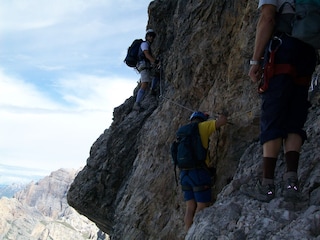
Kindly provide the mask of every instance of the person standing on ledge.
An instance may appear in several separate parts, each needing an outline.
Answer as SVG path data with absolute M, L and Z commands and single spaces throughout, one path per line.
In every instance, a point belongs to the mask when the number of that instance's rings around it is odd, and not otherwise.
M 160 64 L 158 60 L 152 55 L 151 49 L 151 45 L 153 42 L 156 36 L 156 34 L 153 29 L 148 29 L 146 32 L 145 41 L 141 43 L 139 51 L 139 60 L 137 64 L 137 69 L 139 72 L 141 77 L 140 78 L 141 85 L 139 90 L 138 91 L 135 103 L 134 102 L 133 110 L 138 111 L 140 111 L 141 107 L 140 103 L 149 87 L 149 85 L 152 81 L 151 91 L 154 92 L 156 87 L 157 82 L 159 81 L 159 77 L 155 76 L 152 76 L 151 71 L 152 68 L 159 68 Z
M 257 26 L 254 50 L 253 56 L 250 62 L 251 67 L 248 74 L 253 82 L 257 82 L 261 79 L 263 74 L 263 80 L 259 87 L 262 102 L 261 106 L 260 141 L 263 147 L 263 171 L 262 180 L 257 182 L 256 187 L 242 186 L 240 190 L 247 195 L 261 201 L 270 202 L 275 196 L 275 189 L 274 176 L 277 158 L 282 147 L 284 151 L 286 164 L 286 171 L 283 177 L 284 183 L 282 194 L 286 201 L 296 201 L 300 199 L 298 176 L 297 172 L 301 148 L 307 137 L 303 128 L 307 118 L 308 110 L 310 106 L 308 99 L 308 91 L 310 84 L 312 75 L 315 69 L 317 59 L 315 49 L 310 45 L 290 36 L 292 28 L 292 21 L 294 17 L 294 0 L 260 0 L 258 7 L 261 11 Z

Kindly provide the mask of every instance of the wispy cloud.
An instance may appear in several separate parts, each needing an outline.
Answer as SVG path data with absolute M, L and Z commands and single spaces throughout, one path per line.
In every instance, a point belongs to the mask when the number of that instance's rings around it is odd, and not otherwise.
M 131 96 L 133 94 L 133 90 L 137 83 L 131 79 L 126 79 L 115 76 L 103 77 L 87 75 L 73 75 L 66 78 L 60 79 L 56 82 L 56 86 L 60 93 L 67 102 L 74 105 L 78 109 L 93 109 L 95 110 L 104 109 L 111 104 L 118 104 L 124 101 L 123 94 L 125 93 L 127 97 Z
M 59 107 L 53 100 L 48 99 L 46 95 L 40 92 L 35 85 L 22 79 L 17 78 L 13 76 L 9 76 L 4 73 L 2 69 L 0 69 L 0 106 L 30 107 L 34 108 L 38 108 L 55 109 Z
M 32 84 L 10 78 L 2 73 L 0 80 L 0 111 L 1 115 L 0 122 L 0 127 L 1 137 L 0 142 L 1 162 L 6 160 L 12 164 L 20 166 L 26 163 L 30 166 L 52 169 L 54 166 L 69 167 L 80 167 L 81 161 L 84 165 L 89 152 L 90 146 L 103 131 L 111 125 L 113 108 L 123 103 L 126 98 L 132 96 L 133 90 L 137 84 L 130 79 L 122 79 L 118 77 L 111 78 L 83 75 L 76 75 L 67 79 L 59 79 L 55 88 L 68 104 L 57 103 L 52 99 L 38 91 Z
M 143 38 L 147 20 L 147 7 L 150 1 L 140 0 L 121 0 L 117 1 L 105 0 L 27 0 L 11 0 L 1 2 L 0 15 L 0 124 L 0 164 L 54 170 L 61 167 L 72 168 L 77 168 L 85 165 L 92 144 L 107 127 L 111 125 L 113 108 L 119 106 L 126 98 L 131 97 L 139 76 L 122 62 L 127 48 L 135 37 Z
M 21 167 L 6 165 L 0 164 L 0 185 L 4 185 L 14 183 L 21 183 L 26 184 L 31 182 L 32 181 L 36 181 L 48 175 L 50 173 L 46 170 L 44 170 L 35 168 Z
M 78 65 L 85 66 L 94 62 L 98 68 L 108 68 L 112 62 L 121 52 L 116 52 L 128 45 L 136 33 L 141 33 L 142 37 L 147 21 L 147 11 L 148 1 L 143 0 L 137 1 L 133 0 L 127 1 L 93 0 L 95 1 L 77 0 L 71 0 L 67 1 L 61 0 L 31 0 L 27 1 L 19 0 L 1 2 L 0 15 L 0 32 L 1 38 L 0 59 L 4 64 L 9 58 L 16 64 L 22 64 L 41 68 L 45 65 L 47 69 L 53 69 L 62 66 L 75 69 Z M 126 34 L 132 37 L 127 40 Z

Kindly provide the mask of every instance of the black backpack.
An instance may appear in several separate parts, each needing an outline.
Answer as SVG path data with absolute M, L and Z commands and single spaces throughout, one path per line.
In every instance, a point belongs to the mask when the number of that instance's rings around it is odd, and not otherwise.
M 136 67 L 137 63 L 139 59 L 139 52 L 140 46 L 143 41 L 142 39 L 135 39 L 131 45 L 128 49 L 126 57 L 124 61 L 127 65 L 127 66 L 132 67 Z
M 202 167 L 206 167 L 205 161 L 207 154 L 207 149 L 204 148 L 202 144 L 201 139 L 199 132 L 198 123 L 190 123 L 179 128 L 176 134 L 177 140 L 171 144 L 171 153 L 174 165 L 179 167 L 181 169 L 192 169 Z

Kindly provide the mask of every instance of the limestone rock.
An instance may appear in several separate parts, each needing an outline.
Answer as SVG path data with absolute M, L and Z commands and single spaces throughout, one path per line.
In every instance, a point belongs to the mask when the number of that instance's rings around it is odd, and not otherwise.
M 4 197 L 0 199 L 0 239 L 26 239 L 30 240 L 47 239 L 53 239 L 57 240 L 64 239 L 76 240 L 83 239 L 104 239 L 109 238 L 101 232 L 95 225 L 85 217 L 80 215 L 72 208 L 67 204 L 66 195 L 67 191 L 77 172 L 73 170 L 60 169 L 36 183 L 31 183 L 23 190 L 17 193 L 14 198 L 8 198 Z
M 114 119 L 112 124 L 97 140 L 92 146 L 86 167 L 77 175 L 68 192 L 68 203 L 97 224 L 101 230 L 111 235 L 111 239 L 223 239 L 309 239 L 319 236 L 317 232 L 319 209 L 319 125 L 319 98 L 315 95 L 306 128 L 310 137 L 303 149 L 299 175 L 302 179 L 302 191 L 306 197 L 300 205 L 294 206 L 284 202 L 278 193 L 277 198 L 269 204 L 261 203 L 240 194 L 239 187 L 245 183 L 253 183 L 260 172 L 261 148 L 258 142 L 260 98 L 257 92 L 257 85 L 252 83 L 247 75 L 254 42 L 255 28 L 258 15 L 257 1 L 251 0 L 229 1 L 158 0 L 150 2 L 148 27 L 152 27 L 158 34 L 153 46 L 153 51 L 161 57 L 162 63 L 160 94 L 157 99 L 148 94 L 142 103 L 146 110 L 140 113 L 132 111 L 136 92 L 120 106 L 114 109 Z M 217 181 L 214 187 L 214 196 L 216 200 L 211 207 L 196 215 L 195 221 L 188 234 L 184 230 L 183 218 L 185 206 L 180 188 L 176 183 L 170 153 L 170 145 L 175 137 L 175 132 L 179 126 L 186 123 L 189 116 L 193 110 L 208 111 L 213 117 L 222 112 L 228 112 L 230 123 L 213 136 L 210 142 L 210 154 L 212 163 L 217 169 Z M 280 155 L 278 163 L 277 182 L 281 183 L 281 172 L 285 168 Z

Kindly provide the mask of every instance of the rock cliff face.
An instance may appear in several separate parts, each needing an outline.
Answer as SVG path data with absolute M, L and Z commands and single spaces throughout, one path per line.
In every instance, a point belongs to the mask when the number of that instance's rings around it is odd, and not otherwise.
M 54 239 L 58 240 L 63 239 L 72 239 L 76 240 L 83 239 L 106 239 L 105 234 L 100 231 L 93 223 L 83 216 L 80 215 L 67 204 L 66 195 L 70 185 L 78 171 L 72 170 L 61 169 L 54 172 L 49 176 L 37 182 L 29 184 L 26 188 L 15 195 L 13 199 L 4 197 L 0 199 L 0 239 L 26 239 L 30 240 L 41 239 Z
M 135 96 L 130 97 L 120 106 L 114 109 L 114 119 L 112 124 L 97 140 L 93 145 L 86 166 L 75 179 L 68 193 L 69 204 L 93 221 L 105 232 L 111 235 L 112 239 L 193 239 L 272 239 L 310 239 L 319 235 L 319 221 L 320 209 L 319 205 L 320 183 L 319 145 L 320 141 L 319 102 L 318 93 L 313 99 L 308 122 L 306 126 L 309 138 L 302 152 L 299 172 L 302 188 L 305 198 L 301 204 L 292 205 L 283 201 L 278 192 L 277 198 L 270 203 L 262 203 L 248 198 L 240 193 L 239 188 L 244 183 L 254 184 L 256 177 L 260 176 L 261 148 L 258 142 L 259 128 L 259 111 L 260 101 L 257 92 L 257 86 L 250 81 L 247 75 L 249 66 L 248 62 L 252 53 L 256 22 L 258 16 L 256 0 L 232 0 L 208 1 L 176 0 L 157 0 L 150 3 L 148 27 L 152 27 L 158 34 L 153 47 L 154 51 L 162 60 L 161 82 L 159 88 L 159 98 L 148 94 L 141 104 L 146 110 L 140 113 L 132 111 Z M 185 208 L 180 187 L 176 186 L 170 154 L 170 145 L 179 126 L 186 123 L 189 116 L 193 110 L 208 111 L 213 116 L 220 112 L 228 111 L 231 124 L 226 125 L 221 131 L 212 137 L 210 144 L 212 164 L 217 167 L 217 181 L 214 187 L 215 204 L 196 215 L 194 225 L 187 234 L 184 230 L 183 217 Z M 283 158 L 280 154 L 276 176 L 277 182 L 281 183 L 281 175 L 284 170 Z

